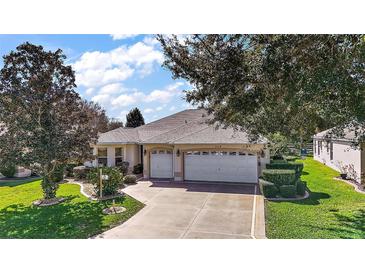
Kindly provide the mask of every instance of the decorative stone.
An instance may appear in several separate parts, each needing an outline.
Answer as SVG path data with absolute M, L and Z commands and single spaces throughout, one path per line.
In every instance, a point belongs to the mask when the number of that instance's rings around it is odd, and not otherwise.
M 126 208 L 119 206 L 114 206 L 107 208 L 103 209 L 103 214 L 109 215 L 114 214 L 118 214 L 126 211 Z
M 46 206 L 50 206 L 58 204 L 64 202 L 66 199 L 62 197 L 55 197 L 57 198 L 49 199 L 45 199 L 37 200 L 32 203 L 34 206 L 38 206 L 42 207 Z

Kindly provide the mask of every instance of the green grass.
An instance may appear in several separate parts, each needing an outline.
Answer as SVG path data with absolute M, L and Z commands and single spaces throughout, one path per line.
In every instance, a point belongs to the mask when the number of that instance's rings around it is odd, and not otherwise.
M 304 162 L 304 170 L 301 179 L 306 182 L 310 190 L 310 196 L 307 200 L 292 202 L 278 202 L 266 201 L 266 233 L 268 238 L 278 238 L 285 239 L 289 238 L 306 239 L 323 238 L 321 239 L 334 238 L 365 238 L 365 194 L 357 193 L 353 187 L 343 182 L 334 180 L 333 177 L 338 176 L 337 172 L 311 158 L 307 158 Z
M 42 193 L 39 179 L 31 182 L 27 181 L 0 182 L 0 238 L 53 238 L 87 238 L 102 232 L 125 221 L 138 212 L 144 206 L 140 202 L 128 196 L 115 199 L 116 204 L 124 207 L 128 210 L 124 213 L 113 215 L 103 215 L 102 210 L 110 205 L 112 201 L 95 202 L 97 201 L 90 201 L 80 193 L 80 186 L 69 184 L 61 184 L 56 196 L 66 197 L 66 201 L 57 205 L 46 207 L 40 207 L 32 206 L 32 201 L 42 198 Z

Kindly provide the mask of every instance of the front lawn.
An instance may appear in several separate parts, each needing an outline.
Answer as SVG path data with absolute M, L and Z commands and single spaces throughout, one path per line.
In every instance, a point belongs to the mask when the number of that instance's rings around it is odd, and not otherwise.
M 365 194 L 357 193 L 353 187 L 343 182 L 334 180 L 333 177 L 338 176 L 338 172 L 316 161 L 311 158 L 307 158 L 304 162 L 304 170 L 301 179 L 306 182 L 311 192 L 309 198 L 303 201 L 289 202 L 278 202 L 266 201 L 266 233 L 268 238 L 295 238 L 299 239 L 318 238 L 365 238 Z
M 98 202 L 94 201 L 90 201 L 80 193 L 80 186 L 68 184 L 61 184 L 57 194 L 64 197 L 68 200 L 60 204 L 47 207 L 40 207 L 32 206 L 32 201 L 42 198 L 42 193 L 39 178 L 35 181 L 31 182 L 14 181 L 14 182 L 0 182 L 0 238 L 86 238 L 102 232 L 112 227 L 125 221 L 138 212 L 144 206 L 140 202 L 128 196 L 123 197 L 115 200 L 116 204 L 124 207 L 128 210 L 124 213 L 113 215 L 103 215 L 102 210 L 110 205 L 111 201 Z

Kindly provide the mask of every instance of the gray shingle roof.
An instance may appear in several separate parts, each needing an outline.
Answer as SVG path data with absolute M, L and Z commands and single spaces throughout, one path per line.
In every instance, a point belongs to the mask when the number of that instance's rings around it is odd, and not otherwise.
M 119 128 L 115 130 L 101 134 L 97 144 L 131 143 L 156 144 L 168 143 L 173 144 L 214 144 L 223 143 L 228 144 L 251 143 L 246 133 L 229 128 L 225 129 L 221 127 L 218 129 L 213 125 L 208 124 L 207 122 L 209 118 L 205 110 L 201 109 L 189 109 L 136 128 Z M 259 143 L 267 143 L 266 139 L 262 138 L 256 142 Z
M 365 129 L 361 127 L 355 128 L 355 126 L 346 126 L 342 129 L 338 128 L 339 127 L 334 127 L 318 133 L 313 136 L 314 139 L 331 139 L 335 140 L 352 141 L 356 141 L 358 140 L 360 136 L 364 134 Z

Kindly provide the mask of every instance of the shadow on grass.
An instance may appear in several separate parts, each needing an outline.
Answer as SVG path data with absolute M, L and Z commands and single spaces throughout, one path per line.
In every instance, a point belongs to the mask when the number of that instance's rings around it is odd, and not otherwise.
M 100 232 L 108 227 L 103 222 L 105 215 L 101 212 L 105 207 L 111 204 L 111 201 L 96 202 L 84 201 L 76 203 L 72 201 L 79 196 L 67 196 L 65 202 L 57 205 L 46 207 L 26 206 L 23 204 L 12 204 L 0 210 L 0 238 L 31 238 L 35 239 L 52 238 L 87 238 Z M 125 198 L 121 198 L 115 199 L 117 203 L 122 203 Z
M 304 171 L 302 171 L 301 175 L 309 175 L 311 173 Z
M 336 221 L 333 223 L 324 227 L 322 226 L 308 225 L 304 225 L 311 228 L 311 229 L 327 231 L 334 234 L 329 238 L 346 239 L 365 239 L 365 210 L 361 209 L 354 212 L 349 216 L 348 214 L 332 213 Z M 330 233 L 325 235 L 331 235 Z
M 40 180 L 41 180 L 41 177 L 30 177 L 30 178 L 23 179 L 25 178 L 17 179 L 16 178 L 10 179 L 1 179 L 0 182 L 0 188 L 3 187 L 14 187 L 25 184 Z

